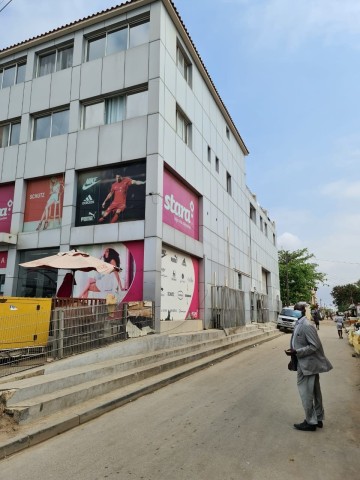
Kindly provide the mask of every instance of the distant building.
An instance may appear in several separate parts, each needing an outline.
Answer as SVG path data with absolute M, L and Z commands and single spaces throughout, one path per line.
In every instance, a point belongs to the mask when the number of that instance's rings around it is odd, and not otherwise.
M 112 292 L 119 301 L 151 300 L 155 302 L 156 330 L 193 321 L 194 328 L 211 328 L 215 321 L 213 309 L 225 307 L 218 304 L 218 294 L 228 289 L 240 302 L 241 322 L 274 320 L 279 307 L 279 282 L 275 225 L 246 186 L 245 159 L 248 151 L 216 89 L 178 13 L 170 0 L 132 0 L 0 51 L 0 269 L 1 291 L 7 295 L 47 297 L 55 295 L 65 273 L 33 271 L 18 267 L 19 263 L 73 248 L 83 249 L 96 256 L 121 263 L 120 279 L 97 278 L 92 274 L 77 274 L 75 296 L 104 296 Z

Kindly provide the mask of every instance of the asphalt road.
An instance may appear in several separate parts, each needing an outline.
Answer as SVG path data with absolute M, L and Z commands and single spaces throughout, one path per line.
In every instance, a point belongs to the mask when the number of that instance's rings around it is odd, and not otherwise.
M 97 480 L 104 479 L 139 480 L 277 480 L 346 480 L 359 478 L 360 466 L 359 446 L 360 438 L 359 359 L 352 357 L 352 350 L 345 339 L 339 341 L 334 323 L 322 321 L 319 332 L 327 355 L 334 366 L 333 371 L 320 375 L 326 415 L 324 428 L 313 432 L 301 432 L 294 429 L 292 424 L 302 421 L 304 417 L 296 385 L 296 374 L 287 370 L 288 359 L 284 353 L 290 339 L 289 334 L 253 348 L 100 417 L 86 424 L 0 462 L 1 479 L 10 480 Z

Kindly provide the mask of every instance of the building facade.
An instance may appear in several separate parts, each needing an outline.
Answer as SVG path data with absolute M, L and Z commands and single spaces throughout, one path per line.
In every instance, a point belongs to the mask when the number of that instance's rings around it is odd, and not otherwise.
M 156 330 L 161 331 L 163 325 L 185 324 L 205 328 L 213 327 L 214 286 L 242 292 L 245 322 L 256 321 L 254 314 L 261 302 L 269 320 L 275 319 L 280 296 L 275 225 L 246 186 L 245 159 L 248 152 L 172 2 L 168 0 L 133 0 L 0 51 L 0 270 L 1 292 L 6 295 L 44 297 L 55 295 L 63 277 L 58 272 L 25 270 L 19 263 L 75 248 L 121 265 L 120 276 L 99 277 L 77 271 L 74 296 L 105 296 L 111 292 L 120 301 L 152 300 L 155 304 Z

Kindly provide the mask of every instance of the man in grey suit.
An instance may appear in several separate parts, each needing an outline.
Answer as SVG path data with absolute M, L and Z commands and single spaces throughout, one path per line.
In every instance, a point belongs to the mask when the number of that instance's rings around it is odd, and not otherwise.
M 295 428 L 302 431 L 315 431 L 317 427 L 323 428 L 324 412 L 320 385 L 319 374 L 330 371 L 333 367 L 329 361 L 325 356 L 323 348 L 316 329 L 307 319 L 305 315 L 305 303 L 301 302 L 294 305 L 294 311 L 298 317 L 291 339 L 290 345 L 290 349 L 286 350 L 286 355 L 296 355 L 297 361 L 297 383 L 300 396 L 305 413 L 305 419 L 302 423 L 294 424 Z

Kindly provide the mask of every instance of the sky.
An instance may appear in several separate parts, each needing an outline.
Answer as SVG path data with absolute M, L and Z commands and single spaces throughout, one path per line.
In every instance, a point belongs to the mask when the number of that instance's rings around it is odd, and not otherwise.
M 327 285 L 318 289 L 318 301 L 329 307 L 332 303 L 330 292 L 333 286 L 356 282 L 360 278 L 360 0 L 175 0 L 175 4 L 200 55 L 214 83 L 250 153 L 246 159 L 247 185 L 257 196 L 258 203 L 268 210 L 270 218 L 276 222 L 278 247 L 291 251 L 307 247 L 321 271 L 327 275 Z M 0 14 L 0 49 L 17 43 L 120 3 L 115 0 L 12 0 Z M 0 0 L 1 10 L 9 0 Z

